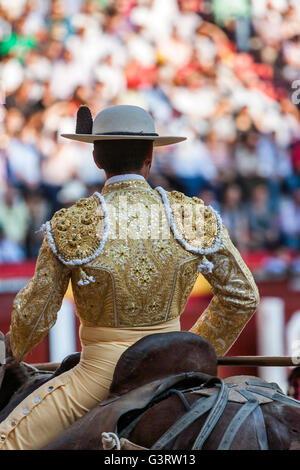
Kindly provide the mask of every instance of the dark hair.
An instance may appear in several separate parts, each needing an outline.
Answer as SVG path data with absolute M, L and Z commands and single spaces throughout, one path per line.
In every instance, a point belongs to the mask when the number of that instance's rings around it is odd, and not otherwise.
M 153 140 L 101 140 L 94 142 L 94 156 L 97 163 L 108 173 L 123 173 L 127 171 L 132 171 L 141 169 L 147 157 L 152 154 L 153 144 Z

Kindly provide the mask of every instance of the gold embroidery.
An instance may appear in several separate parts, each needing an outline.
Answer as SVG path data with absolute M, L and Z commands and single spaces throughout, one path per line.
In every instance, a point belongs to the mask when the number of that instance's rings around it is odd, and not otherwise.
M 11 343 L 14 356 L 17 360 L 22 360 L 34 345 L 41 341 L 50 328 L 54 325 L 71 275 L 70 269 L 63 265 L 59 261 L 52 252 L 48 243 L 47 238 L 45 239 L 39 253 L 34 276 L 24 288 L 20 290 L 15 299 L 13 305 L 11 328 Z
M 137 240 L 132 239 L 122 240 L 109 238 L 100 256 L 84 266 L 86 273 L 93 276 L 96 282 L 102 282 L 103 276 L 102 269 L 109 271 L 115 284 L 115 290 L 113 294 L 109 281 L 105 294 L 101 294 L 106 300 L 100 300 L 100 294 L 97 290 L 96 285 L 86 286 L 90 297 L 99 297 L 95 303 L 98 305 L 98 326 L 117 326 L 121 327 L 142 326 L 163 322 L 167 317 L 174 318 L 179 316 L 182 311 L 197 277 L 197 269 L 194 267 L 194 275 L 190 278 L 186 278 L 184 295 L 180 295 L 176 284 L 180 285 L 180 280 L 176 278 L 175 286 L 173 286 L 175 273 L 180 265 L 194 258 L 172 237 L 166 240 L 162 239 L 160 231 L 156 240 L 149 238 Z M 107 201 L 118 210 L 120 198 L 126 196 L 130 188 L 131 203 L 141 203 L 150 215 L 152 204 L 159 205 L 162 218 L 166 218 L 160 196 L 145 183 L 134 185 L 122 182 L 122 184 L 112 184 L 105 188 L 104 194 Z M 76 285 L 78 275 L 72 277 L 74 295 L 75 299 L 83 299 L 80 303 L 76 300 L 77 312 L 84 323 L 89 321 L 89 312 L 84 304 L 84 294 L 82 288 Z M 107 299 L 114 295 L 117 314 L 113 311 L 114 304 Z M 170 299 L 175 293 L 178 301 L 174 303 Z M 77 267 L 72 271 L 78 271 Z
M 131 180 L 107 185 L 102 193 L 106 201 L 118 210 L 120 197 L 130 195 L 132 203 L 142 203 L 149 215 L 153 204 L 158 204 L 163 222 L 156 238 L 124 239 L 108 237 L 101 254 L 82 266 L 65 267 L 51 251 L 46 237 L 39 254 L 34 277 L 16 296 L 12 316 L 12 345 L 15 356 L 20 359 L 38 342 L 45 336 L 54 323 L 70 278 L 71 277 L 77 313 L 83 324 L 112 327 L 133 327 L 153 325 L 178 317 L 183 311 L 198 274 L 198 265 L 203 260 L 202 256 L 190 254 L 171 233 L 169 238 L 164 238 L 163 226 L 167 221 L 160 195 L 145 182 Z M 216 347 L 218 354 L 223 354 L 235 340 L 253 313 L 258 303 L 258 292 L 250 272 L 224 230 L 220 250 L 205 257 L 214 264 L 214 269 L 205 276 L 212 286 L 215 298 L 191 330 L 205 337 Z M 59 254 L 69 260 L 76 258 L 83 259 L 93 254 L 101 242 L 101 228 L 104 224 L 103 213 L 97 197 L 93 196 L 79 201 L 69 209 L 64 209 L 55 214 L 51 222 L 53 236 Z M 187 198 L 182 193 L 166 193 L 170 201 L 186 201 L 193 207 L 200 205 L 204 211 L 204 234 L 200 242 L 201 246 L 213 247 L 218 231 L 218 224 L 214 213 L 199 200 Z M 77 285 L 82 276 L 82 268 L 87 277 L 94 280 L 88 284 Z
M 172 255 L 172 250 L 168 241 L 164 240 L 157 240 L 159 241 L 154 241 L 153 246 L 153 251 L 157 254 L 155 255 L 161 258 L 164 259 L 167 257 Z
M 249 270 L 242 259 L 239 253 L 230 240 L 227 230 L 223 227 L 223 233 L 221 246 L 219 251 L 213 255 L 206 257 L 215 264 L 213 271 L 205 276 L 209 283 L 211 284 L 214 296 L 208 307 L 191 329 L 190 331 L 200 335 L 207 339 L 215 346 L 217 354 L 225 354 L 235 341 L 253 314 L 257 307 L 259 302 L 259 295 L 257 287 Z
M 55 213 L 51 221 L 51 231 L 58 254 L 62 256 L 64 260 L 68 262 L 77 259 L 84 259 L 92 255 L 98 249 L 104 230 L 104 215 L 95 195 L 93 197 L 81 199 L 74 205 L 67 209 L 63 209 Z
M 184 242 L 188 243 L 193 249 L 198 250 L 204 249 L 209 250 L 213 250 L 217 245 L 220 234 L 220 229 L 216 213 L 211 208 L 204 205 L 203 201 L 195 197 L 191 198 L 177 191 L 173 191 L 169 193 L 166 193 L 169 201 L 175 229 Z

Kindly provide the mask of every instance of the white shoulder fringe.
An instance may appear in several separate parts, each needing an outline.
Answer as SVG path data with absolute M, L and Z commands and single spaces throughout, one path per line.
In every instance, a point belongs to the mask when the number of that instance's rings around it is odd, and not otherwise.
M 109 229 L 109 221 L 108 212 L 105 200 L 103 196 L 100 193 L 96 192 L 93 194 L 96 195 L 100 201 L 103 210 L 104 216 L 104 230 L 103 237 L 99 246 L 95 252 L 87 258 L 81 259 L 75 259 L 68 261 L 63 258 L 58 252 L 55 243 L 52 233 L 52 230 L 50 221 L 47 221 L 42 227 L 45 231 L 47 235 L 50 247 L 53 252 L 56 256 L 64 265 L 69 266 L 79 266 L 87 263 L 91 261 L 97 257 L 103 250 L 108 237 Z M 93 276 L 86 276 L 78 281 L 78 285 L 82 286 L 90 283 L 91 282 L 95 282 Z
M 198 267 L 199 272 L 203 274 L 207 274 L 211 273 L 214 267 L 214 264 L 206 259 L 205 256 L 206 255 L 212 254 L 219 250 L 221 244 L 222 232 L 222 221 L 220 216 L 211 206 L 207 206 L 212 210 L 216 217 L 218 228 L 218 233 L 213 246 L 210 248 L 198 248 L 194 247 L 184 240 L 182 236 L 177 229 L 175 225 L 170 203 L 165 191 L 162 187 L 157 187 L 155 188 L 161 196 L 169 223 L 171 229 L 175 237 L 182 246 L 189 252 L 203 256 L 202 260 Z

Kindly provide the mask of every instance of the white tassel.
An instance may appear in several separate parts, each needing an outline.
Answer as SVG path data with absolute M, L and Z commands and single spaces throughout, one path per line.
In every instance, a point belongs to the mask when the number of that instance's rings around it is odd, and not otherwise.
M 120 441 L 118 437 L 115 433 L 111 432 L 103 432 L 101 436 L 102 436 L 102 441 L 103 449 L 106 450 L 120 450 L 121 448 Z
M 208 274 L 212 273 L 214 266 L 214 264 L 213 263 L 209 261 L 204 257 L 200 264 L 198 266 L 198 271 L 203 274 Z
M 45 223 L 41 225 L 40 229 L 34 232 L 36 234 L 43 232 L 44 234 L 48 233 L 45 231 L 47 230 L 46 223 Z
M 94 277 L 92 276 L 86 276 L 88 277 L 84 279 L 80 279 L 77 284 L 80 286 L 82 286 L 90 284 L 91 282 L 94 283 L 95 281 Z
M 80 269 L 80 280 L 76 283 L 80 286 L 82 286 L 89 285 L 92 281 L 94 284 L 95 280 L 93 276 L 88 276 L 85 271 L 81 268 Z

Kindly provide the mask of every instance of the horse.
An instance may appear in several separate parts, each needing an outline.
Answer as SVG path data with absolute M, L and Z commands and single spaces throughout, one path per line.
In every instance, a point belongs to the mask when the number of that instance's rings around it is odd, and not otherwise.
M 126 449 L 177 450 L 260 450 L 287 450 L 299 448 L 300 442 L 300 402 L 287 397 L 275 383 L 270 384 L 257 377 L 249 376 L 232 377 L 222 380 L 217 375 L 217 357 L 213 346 L 203 338 L 190 332 L 155 333 L 142 338 L 124 352 L 116 365 L 108 397 L 96 406 L 45 447 L 44 450 L 104 450 L 108 448 Z M 70 361 L 76 363 L 79 359 L 78 355 Z

